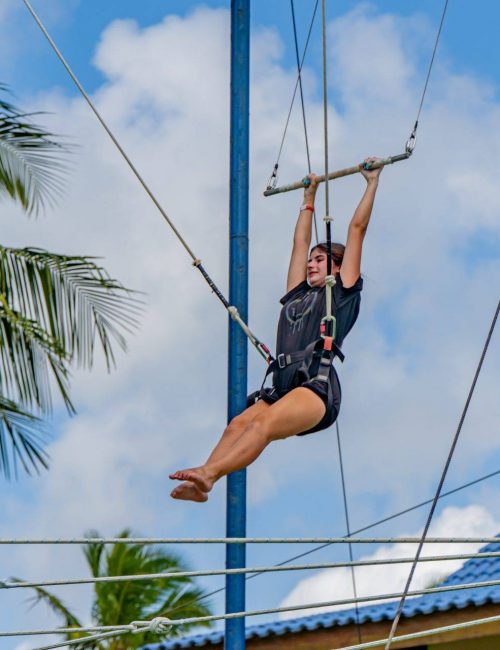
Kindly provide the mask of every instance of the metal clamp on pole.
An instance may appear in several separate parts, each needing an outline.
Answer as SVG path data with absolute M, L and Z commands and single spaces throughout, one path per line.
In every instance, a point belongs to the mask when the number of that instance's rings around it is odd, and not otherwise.
M 327 175 L 321 175 L 317 176 L 317 182 L 322 184 L 326 180 L 335 180 L 347 176 L 359 173 L 364 163 L 358 165 L 331 172 Z M 288 185 L 267 189 L 263 192 L 264 196 L 270 196 L 281 193 L 302 189 L 310 183 L 309 178 L 305 178 L 300 181 L 295 182 Z M 407 149 L 404 153 L 397 155 L 384 158 L 376 162 L 370 164 L 369 169 L 375 169 L 401 161 L 406 160 L 411 156 L 412 150 Z

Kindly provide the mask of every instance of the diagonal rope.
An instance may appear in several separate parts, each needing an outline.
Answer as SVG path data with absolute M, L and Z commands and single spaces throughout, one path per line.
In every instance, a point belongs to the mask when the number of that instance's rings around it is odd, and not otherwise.
M 445 0 L 437 35 L 435 41 L 432 55 L 428 69 L 424 86 L 413 130 L 406 145 L 406 149 L 408 153 L 412 152 L 416 143 L 416 133 L 418 128 L 420 116 L 424 102 L 437 50 L 448 6 L 449 0 Z
M 480 358 L 462 413 L 445 465 L 433 500 L 416 554 L 407 580 L 406 585 L 393 621 L 388 639 L 384 650 L 390 650 L 391 645 L 401 616 L 406 598 L 408 594 L 415 570 L 418 563 L 437 504 L 452 459 L 475 388 L 497 321 L 500 308 L 500 300 L 499 300 Z
M 358 534 L 418 509 L 433 502 L 432 498 L 377 521 L 362 528 L 352 532 L 352 535 Z M 442 499 L 490 478 L 500 475 L 500 469 L 494 472 L 469 482 L 440 495 L 439 499 Z M 289 563 L 328 547 L 330 543 L 325 543 L 314 548 L 286 559 L 275 565 L 277 567 L 283 567 Z M 208 599 L 225 591 L 225 586 L 211 591 L 204 595 L 200 600 Z M 265 574 L 257 572 L 246 577 L 245 580 L 249 580 Z M 165 612 L 166 615 L 171 614 L 180 609 L 182 607 L 178 606 Z
M 300 64 L 298 67 L 298 74 L 294 89 L 285 124 L 284 130 L 282 136 L 276 161 L 271 175 L 268 182 L 268 189 L 274 187 L 277 181 L 277 173 L 290 120 L 294 104 L 297 91 L 299 86 L 299 81 L 301 84 L 301 78 L 300 74 L 302 69 L 309 44 L 315 19 L 319 2 L 319 0 L 316 0 L 315 6 L 313 12 Z
M 359 567 L 390 566 L 402 564 L 411 564 L 414 560 L 414 556 L 410 557 L 334 562 L 284 566 L 248 567 L 225 569 L 176 571 L 142 574 L 133 574 L 91 577 L 55 580 L 31 581 L 20 581 L 16 579 L 0 580 L 0 589 L 10 590 L 43 587 L 66 586 L 148 581 L 200 577 L 211 577 L 223 575 L 241 575 L 249 573 L 257 574 L 296 571 L 333 569 Z M 463 553 L 451 555 L 423 556 L 420 561 L 425 563 L 457 561 L 476 559 L 500 558 L 500 551 L 484 552 L 480 551 L 476 553 Z M 179 606 L 184 609 L 186 604 Z M 209 597 L 207 593 L 203 598 Z M 500 540 L 496 547 L 500 546 Z M 357 598 L 356 592 L 353 598 Z M 199 602 L 200 598 L 194 601 Z
M 240 316 L 236 307 L 231 305 L 224 296 L 203 266 L 201 261 L 196 256 L 160 203 L 110 128 L 105 121 L 78 79 L 28 0 L 22 0 L 38 26 L 81 94 L 116 147 L 141 185 L 173 232 L 192 260 L 193 266 L 198 269 L 213 292 L 221 302 L 228 312 L 230 316 L 241 328 L 252 344 L 268 363 L 272 360 L 269 348 L 256 337 Z
M 295 15 L 294 0 L 290 0 L 291 6 L 291 11 L 293 27 L 296 58 L 301 104 L 304 133 L 307 160 L 308 172 L 310 175 L 312 171 L 307 125 L 304 96 L 301 70 L 302 72 L 302 64 L 299 57 L 299 52 L 297 30 L 296 20 Z M 316 213 L 313 209 L 313 221 L 316 244 L 319 242 L 316 217 Z M 319 0 L 317 0 L 315 5 L 307 42 L 309 39 L 317 9 Z
M 413 633 L 401 635 L 394 638 L 394 641 L 400 643 L 406 641 L 411 641 L 417 639 L 424 639 L 429 636 L 434 635 L 441 635 L 448 632 L 467 629 L 478 626 L 496 623 L 500 622 L 500 616 L 489 617 L 441 627 L 437 628 L 429 629 Z M 371 648 L 379 650 L 381 644 L 385 642 L 385 638 L 380 640 L 374 641 L 353 646 L 339 648 L 338 650 L 367 650 Z M 418 646 L 427 648 L 429 646 Z
M 165 634 L 174 626 L 188 625 L 272 614 L 328 607 L 334 607 L 354 603 L 353 599 L 342 599 L 323 602 L 308 603 L 297 605 L 236 612 L 232 613 L 175 619 L 158 616 L 148 621 L 134 621 L 127 625 L 107 626 L 72 627 L 58 628 L 51 630 L 40 630 L 0 632 L 0 637 L 10 637 L 73 633 L 103 632 L 106 636 L 114 631 L 118 635 L 133 633 L 149 632 Z M 437 587 L 412 591 L 409 595 L 417 596 L 446 593 L 474 589 L 496 587 L 500 586 L 500 580 L 487 581 Z M 359 603 L 369 603 L 379 600 L 392 600 L 400 596 L 397 592 L 361 597 L 355 601 Z M 54 647 L 60 647 L 73 644 L 67 641 L 64 643 L 53 646 L 46 646 L 43 650 Z M 73 641 L 84 642 L 86 638 L 81 638 Z
M 336 425 L 336 434 L 339 458 L 339 462 L 343 497 L 344 510 L 346 525 L 347 537 L 351 537 L 350 523 L 348 506 L 346 485 L 340 434 L 338 418 L 335 423 Z M 355 572 L 355 568 L 352 544 L 348 543 L 349 558 L 351 565 L 351 578 L 354 598 L 357 599 L 357 588 Z M 362 644 L 362 636 L 360 624 L 358 603 L 356 603 L 355 609 L 357 633 L 359 643 Z

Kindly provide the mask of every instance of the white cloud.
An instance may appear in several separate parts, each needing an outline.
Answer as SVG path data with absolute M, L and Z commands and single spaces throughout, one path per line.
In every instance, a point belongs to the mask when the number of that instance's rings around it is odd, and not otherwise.
M 288 607 L 305 604 L 353 598 L 352 576 L 350 568 L 322 569 L 313 576 L 300 580 L 279 606 Z M 429 537 L 464 537 L 495 536 L 500 529 L 500 522 L 490 512 L 480 505 L 474 505 L 463 508 L 451 507 L 446 508 L 430 527 Z M 379 565 L 355 568 L 355 573 L 358 597 L 363 597 L 402 592 L 405 587 L 411 564 Z M 463 566 L 464 560 L 422 562 L 417 566 L 410 589 L 411 591 L 424 589 L 434 585 Z M 415 545 L 395 544 L 390 546 L 382 546 L 375 553 L 364 555 L 354 546 L 356 558 L 363 561 L 396 559 L 413 557 L 416 549 Z M 483 545 L 475 544 L 442 543 L 424 545 L 421 557 L 467 554 L 476 552 Z M 349 604 L 343 606 L 320 608 L 283 613 L 281 618 L 294 618 L 302 615 L 348 608 Z M 403 533 L 401 537 L 418 536 L 423 532 L 420 530 L 412 535 Z
M 118 355 L 118 370 L 109 376 L 99 363 L 94 374 L 76 373 L 72 392 L 81 415 L 69 422 L 59 412 L 60 437 L 51 444 L 52 470 L 24 493 L 8 490 L 0 498 L 8 519 L 0 524 L 9 535 L 79 534 L 92 525 L 109 534 L 128 524 L 140 532 L 221 534 L 223 529 L 222 484 L 204 509 L 169 502 L 167 473 L 178 466 L 200 462 L 222 430 L 226 415 L 226 316 L 83 102 L 53 91 L 33 99 L 33 108 L 51 111 L 48 126 L 80 144 L 66 196 L 56 212 L 29 223 L 17 209 L 4 203 L 2 243 L 21 246 L 32 243 L 58 251 L 103 255 L 106 268 L 127 285 L 147 292 L 147 303 L 140 331 L 131 339 L 129 356 Z M 355 513 L 384 514 L 418 500 L 430 492 L 443 465 L 494 306 L 500 271 L 496 259 L 465 261 L 460 248 L 475 235 L 493 236 L 500 212 L 491 177 L 500 153 L 500 137 L 495 127 L 500 109 L 489 89 L 472 77 L 456 77 L 446 65 L 440 65 L 422 116 L 418 146 L 412 160 L 385 170 L 364 256 L 365 289 L 361 317 L 345 346 L 347 362 L 341 371 L 344 402 L 341 417 L 349 492 Z M 202 8 L 184 18 L 169 16 L 160 24 L 141 29 L 132 21 L 115 21 L 103 33 L 93 60 L 107 80 L 93 96 L 100 110 L 214 279 L 226 292 L 227 276 L 229 22 L 227 11 Z M 334 22 L 330 70 L 335 83 L 335 110 L 331 107 L 331 158 L 335 167 L 350 165 L 371 153 L 399 153 L 412 125 L 423 78 L 414 62 L 429 55 L 427 39 L 401 40 L 407 25 L 428 36 L 430 31 L 421 18 L 401 19 L 360 7 Z M 262 339 L 272 344 L 296 211 L 301 199 L 296 193 L 264 200 L 260 194 L 272 168 L 294 82 L 294 71 L 283 66 L 281 41 L 270 29 L 254 34 L 252 77 L 250 323 Z M 264 519 L 253 510 L 274 502 L 282 513 L 265 534 L 280 534 L 286 523 L 308 531 L 325 525 L 324 508 L 331 508 L 329 487 L 336 477 L 335 448 L 329 433 L 282 443 L 264 453 L 249 474 L 252 525 L 257 529 Z M 473 477 L 498 455 L 498 369 L 492 361 L 498 351 L 498 336 L 492 345 L 452 467 L 458 476 Z M 318 100 L 319 70 L 310 63 L 304 74 L 313 166 L 322 167 L 322 106 Z M 332 186 L 335 238 L 341 239 L 364 183 L 358 176 Z M 305 166 L 302 126 L 298 112 L 291 123 L 280 171 L 282 183 L 303 177 Z M 32 555 L 22 548 L 10 559 L 2 573 L 41 573 L 74 566 L 46 551 Z M 259 383 L 263 370 L 260 358 L 250 351 L 251 388 Z M 311 494 L 308 511 L 296 512 L 295 499 Z M 500 515 L 473 511 L 487 523 Z

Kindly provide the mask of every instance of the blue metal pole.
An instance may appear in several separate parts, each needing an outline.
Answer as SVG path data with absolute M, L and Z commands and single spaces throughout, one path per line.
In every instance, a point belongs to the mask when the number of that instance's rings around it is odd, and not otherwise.
M 247 321 L 248 309 L 248 192 L 249 158 L 249 64 L 250 0 L 231 0 L 231 113 L 230 136 L 230 284 L 229 303 L 236 306 L 243 319 Z M 228 409 L 229 421 L 245 408 L 247 391 L 247 340 L 241 329 L 230 319 L 229 324 Z M 246 537 L 246 470 L 241 470 L 227 477 L 227 512 L 226 531 L 228 537 Z M 226 577 L 226 612 L 245 611 L 245 575 L 232 575 Z M 226 620 L 225 633 L 225 650 L 245 650 L 245 619 Z M 226 545 L 226 568 L 245 567 L 245 545 Z

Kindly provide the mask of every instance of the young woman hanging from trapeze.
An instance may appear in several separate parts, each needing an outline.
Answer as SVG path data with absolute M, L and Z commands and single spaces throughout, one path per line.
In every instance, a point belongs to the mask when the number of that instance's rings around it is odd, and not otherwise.
M 313 214 L 317 185 L 316 175 L 310 174 L 310 184 L 304 189 L 304 203 L 301 207 L 295 230 L 287 281 L 287 293 L 281 300 L 282 305 L 277 334 L 277 357 L 270 367 L 273 377 L 272 387 L 262 389 L 254 394 L 254 402 L 230 422 L 206 462 L 198 467 L 178 471 L 170 475 L 170 479 L 182 481 L 171 493 L 172 498 L 201 502 L 205 502 L 215 482 L 225 475 L 248 466 L 257 458 L 270 442 L 296 435 L 304 435 L 325 429 L 335 422 L 339 412 L 341 397 L 339 380 L 332 362 L 335 355 L 344 358 L 339 349 L 358 317 L 363 281 L 360 274 L 363 241 L 369 224 L 381 169 L 366 170 L 362 166 L 361 171 L 367 182 L 367 186 L 350 222 L 346 245 L 331 243 L 331 275 L 335 280 L 331 293 L 331 309 L 335 330 L 330 337 L 324 335 L 328 325 L 327 311 L 328 277 L 327 273 L 328 247 L 322 242 L 310 250 Z M 374 162 L 375 157 L 364 162 Z

